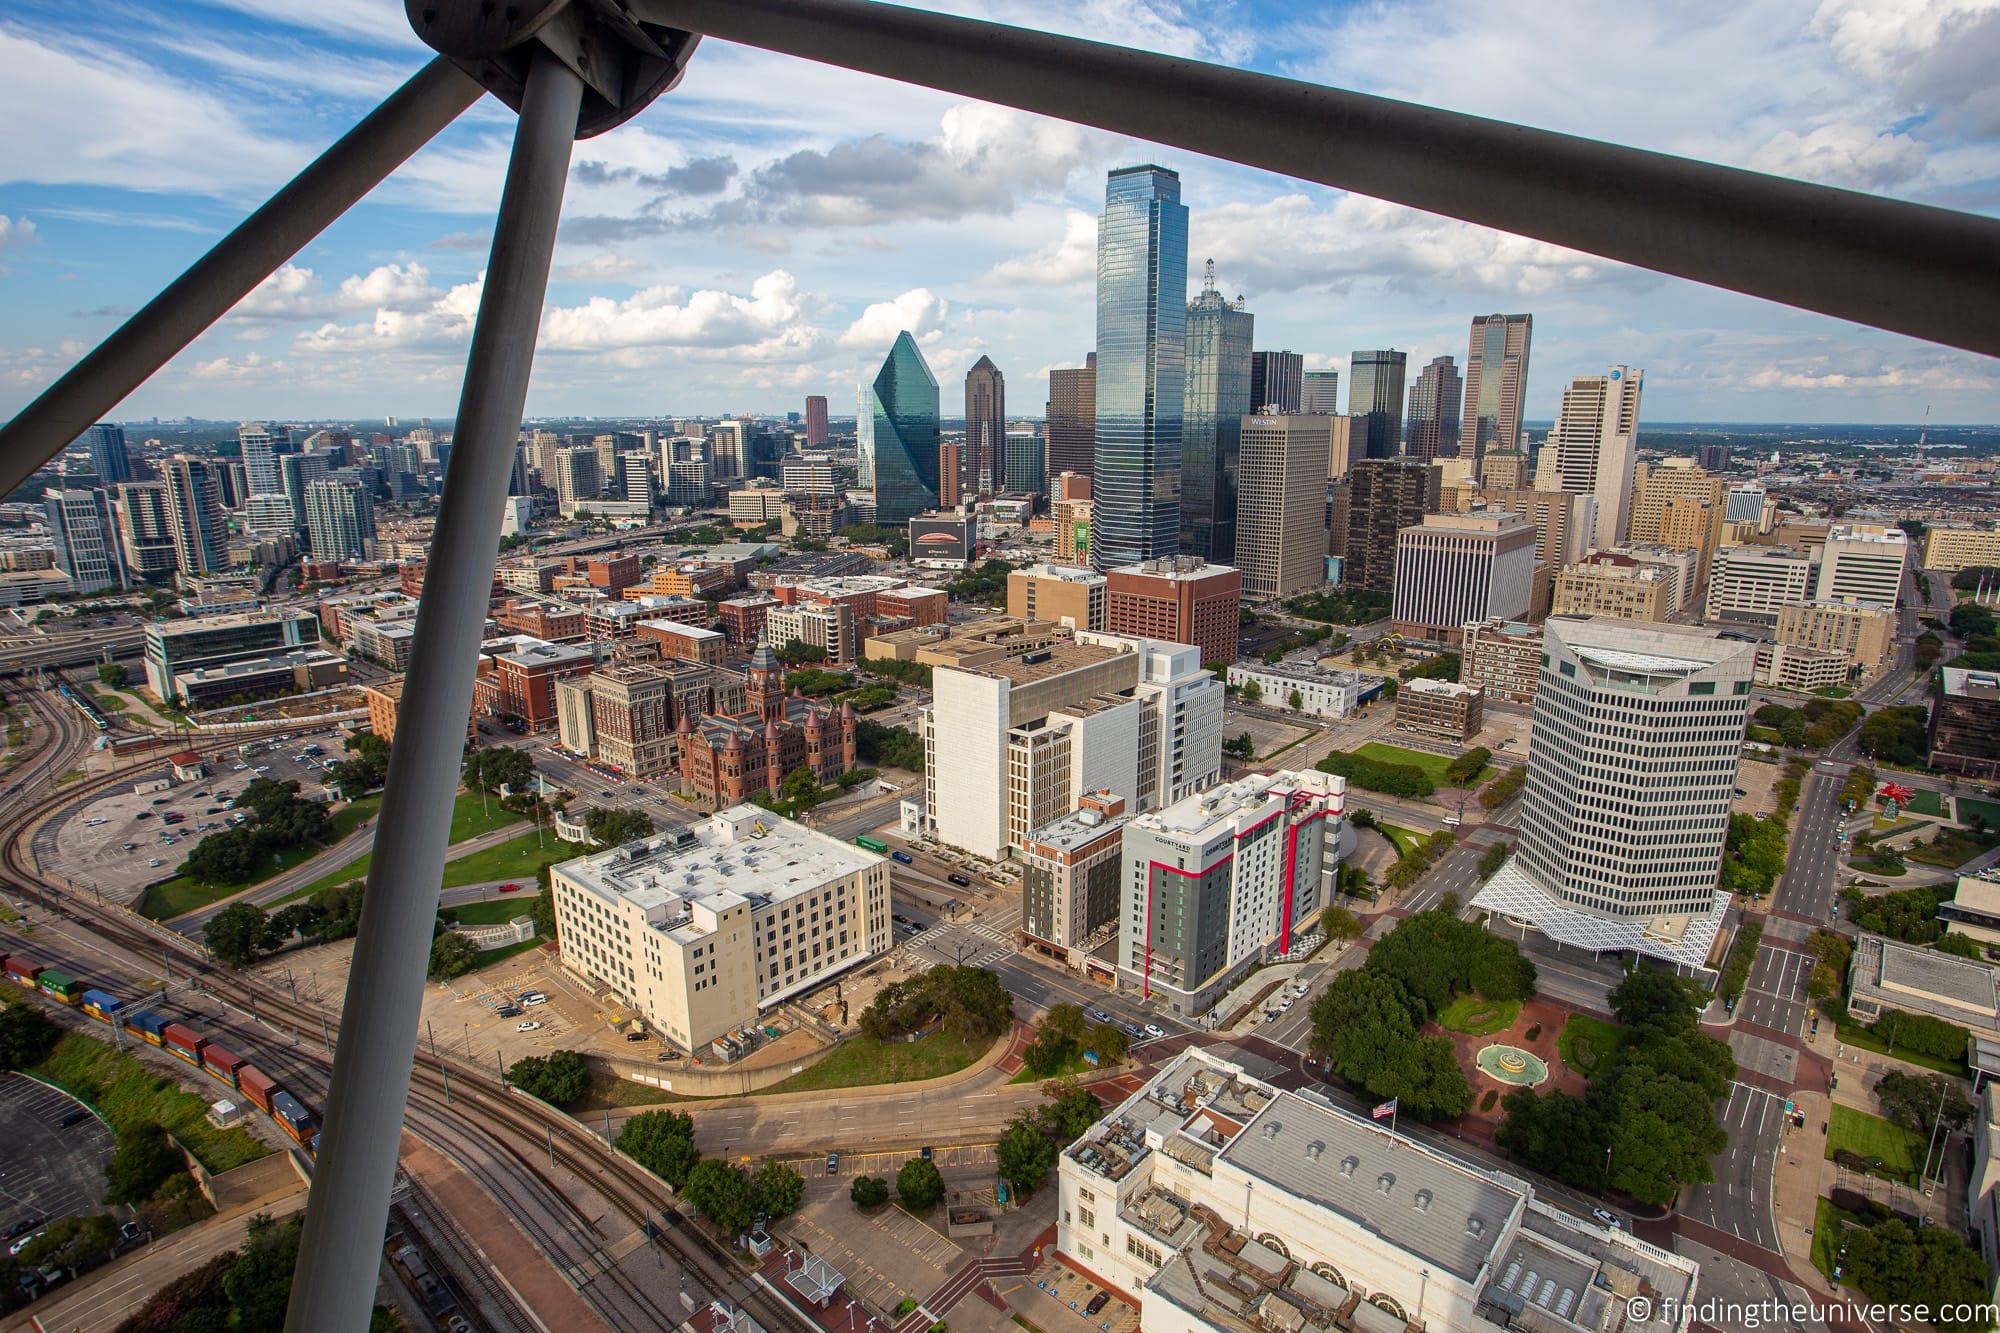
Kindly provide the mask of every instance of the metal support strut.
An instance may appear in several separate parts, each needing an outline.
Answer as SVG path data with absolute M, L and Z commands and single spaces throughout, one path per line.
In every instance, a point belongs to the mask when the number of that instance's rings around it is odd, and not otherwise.
M 349 980 L 316 1171 L 286 1324 L 288 1333 L 355 1330 L 367 1327 L 398 1152 L 400 1124 L 416 1050 L 421 1000 L 490 584 L 496 566 L 500 516 L 524 406 L 583 89 L 581 80 L 552 55 L 538 50 L 529 71 L 455 424 L 454 438 L 407 675 L 404 697 Z
M 448 59 L 435 58 L 93 350 L 0 429 L 0 494 L 7 493 L 98 421 L 477 100 L 483 88 Z

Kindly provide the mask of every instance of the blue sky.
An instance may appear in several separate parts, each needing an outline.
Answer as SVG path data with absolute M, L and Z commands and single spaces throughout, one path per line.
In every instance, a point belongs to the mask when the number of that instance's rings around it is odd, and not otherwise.
M 536 415 L 783 411 L 826 392 L 839 415 L 901 327 L 915 332 L 953 404 L 963 371 L 984 352 L 1008 375 L 1011 408 L 1039 415 L 1049 367 L 1080 363 L 1092 340 L 1094 232 L 1106 168 L 1146 160 L 1177 168 L 1192 212 L 1191 276 L 1212 256 L 1224 291 L 1245 295 L 1261 347 L 1288 347 L 1344 372 L 1352 348 L 1389 346 L 1464 359 L 1469 316 L 1499 309 L 1537 316 L 1528 414 L 1549 417 L 1565 380 L 1618 360 L 1647 368 L 1647 418 L 1823 422 L 2000 421 L 2000 364 L 1325 189 L 921 89 L 707 41 L 682 84 L 632 124 L 578 146 L 529 408 Z M 1676 3 L 1480 5 L 1421 0 L 1356 5 L 1124 0 L 955 0 L 942 7 L 1991 214 L 2000 208 L 2000 0 L 1680 0 Z M 424 60 L 398 0 L 175 0 L 175 4 L 10 0 L 0 24 L 0 327 L 0 413 L 11 413 Z M 490 100 L 477 107 L 120 408 L 119 417 L 283 418 L 447 414 L 453 410 L 512 118 Z

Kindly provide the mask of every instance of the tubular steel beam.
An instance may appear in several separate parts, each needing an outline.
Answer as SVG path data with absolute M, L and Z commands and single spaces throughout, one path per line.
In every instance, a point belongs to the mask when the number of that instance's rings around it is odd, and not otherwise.
M 454 443 L 433 542 L 345 1001 L 318 1160 L 286 1325 L 290 1333 L 364 1329 L 368 1323 L 417 1037 L 419 1010 L 473 691 L 474 670 L 497 554 L 501 512 L 525 400 L 583 90 L 582 80 L 547 52 L 536 52 L 527 80 L 454 429 Z
M 863 0 L 624 0 L 629 11 L 642 18 L 726 40 L 1015 107 L 1309 180 L 1782 303 L 1986 354 L 2000 353 L 2000 221 L 1128 48 Z
M 17 415 L 0 430 L 0 495 L 9 491 L 94 424 L 478 99 L 482 86 L 441 56 L 428 64 Z

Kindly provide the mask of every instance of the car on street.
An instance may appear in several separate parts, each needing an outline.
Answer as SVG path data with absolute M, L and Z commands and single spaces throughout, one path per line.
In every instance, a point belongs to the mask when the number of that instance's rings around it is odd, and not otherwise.
M 1591 1209 L 1591 1216 L 1601 1224 L 1610 1228 L 1617 1229 L 1621 1227 L 1620 1219 L 1616 1215 L 1601 1207 Z
M 837 1174 L 839 1166 L 839 1152 L 831 1152 L 827 1155 L 826 1164 L 826 1174 L 831 1175 Z
M 510 882 L 499 885 L 499 892 L 504 893 L 511 893 L 519 891 L 522 886 L 518 883 Z
M 1144 1031 L 1147 1036 L 1154 1039 L 1164 1038 L 1167 1034 L 1163 1028 L 1156 1023 L 1149 1023 L 1144 1026 Z
M 516 1024 L 516 1031 L 520 1033 L 532 1032 L 540 1029 L 544 1025 L 538 1020 L 526 1020 Z
M 1127 1036 L 1134 1039 L 1143 1038 L 1146 1030 L 1135 1023 L 1127 1022 L 1120 1025 Z
M 8 1247 L 9 1256 L 17 1256 L 32 1243 L 46 1233 L 40 1230 L 36 1230 L 11 1242 Z
M 1087 1011 L 1088 1016 L 1093 1022 L 1104 1024 L 1112 1022 L 1112 1017 L 1108 1012 L 1098 1008 L 1092 1008 Z

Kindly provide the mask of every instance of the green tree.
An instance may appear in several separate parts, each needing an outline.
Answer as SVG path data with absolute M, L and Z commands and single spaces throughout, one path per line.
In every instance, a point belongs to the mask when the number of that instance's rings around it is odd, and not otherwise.
M 810 810 L 824 799 L 826 794 L 809 766 L 801 764 L 788 773 L 780 786 L 779 797 L 795 814 Z
M 1862 723 L 1859 745 L 1863 752 L 1884 763 L 1908 766 L 1923 765 L 1927 756 L 1927 709 L 1921 706 L 1885 707 L 1868 716 Z
M 1875 1084 L 1875 1091 L 1889 1119 L 1930 1139 L 1940 1128 L 1947 1134 L 1959 1131 L 1970 1121 L 1977 1109 L 1956 1080 L 1940 1074 L 1921 1075 L 1892 1069 Z
M 774 1220 L 795 1212 L 803 1199 L 805 1182 L 798 1171 L 776 1159 L 766 1159 L 759 1167 L 750 1182 L 753 1205 L 757 1213 Z
M 1287 706 L 1294 711 L 1302 710 L 1304 701 L 1301 692 L 1294 687 L 1287 696 Z
M 1255 706 L 1261 704 L 1263 696 L 1263 689 L 1260 683 L 1254 678 L 1245 681 L 1241 688 L 1241 696 L 1245 703 Z
M 1683 1034 L 1697 1030 L 1700 1012 L 1706 997 L 1698 984 L 1674 974 L 1650 969 L 1640 969 L 1629 974 L 1609 995 L 1613 1015 L 1623 1025 L 1644 1032 Z
M 918 1212 L 942 1201 L 946 1187 L 934 1162 L 918 1157 L 907 1160 L 899 1170 L 896 1181 L 897 1195 L 905 1205 Z
M 525 789 L 533 782 L 534 766 L 529 754 L 503 745 L 473 749 L 466 756 L 464 762 L 464 780 L 468 786 L 496 793 L 502 785 L 516 791 Z
M 1508 849 L 1505 845 L 1497 844 L 1483 852 L 1477 864 L 1477 873 L 1482 880 L 1489 879 L 1505 864 L 1508 854 Z
M 1330 906 L 1321 913 L 1320 928 L 1328 939 L 1338 941 L 1352 940 L 1360 935 L 1362 928 L 1359 918 L 1351 911 L 1344 907 Z
M 557 939 L 557 930 L 553 890 L 544 883 L 541 892 L 529 901 L 528 913 L 538 935 L 547 940 L 553 941 Z
M 1072 1079 L 1063 1079 L 1044 1084 L 1044 1100 L 1040 1113 L 1044 1132 L 1058 1145 L 1071 1143 L 1088 1131 L 1104 1113 L 1095 1095 Z
M 466 936 L 447 930 L 435 936 L 429 959 L 428 974 L 432 980 L 441 981 L 450 980 L 471 971 L 477 963 L 479 950 Z
M 864 1209 L 877 1207 L 889 1200 L 890 1190 L 887 1181 L 881 1178 L 863 1175 L 855 1177 L 850 1188 L 850 1197 L 855 1206 Z
M 215 957 L 230 967 L 243 968 L 260 956 L 268 924 L 268 916 L 264 909 L 252 903 L 242 902 L 228 905 L 211 917 L 204 930 L 204 940 Z
M 526 1057 L 516 1061 L 507 1069 L 507 1082 L 558 1107 L 566 1107 L 581 1099 L 589 1091 L 590 1073 L 586 1058 L 575 1051 L 556 1051 L 547 1057 Z
M 0 1070 L 13 1071 L 34 1066 L 47 1057 L 61 1038 L 62 1032 L 37 1006 L 18 1004 L 0 1009 Z
M 1915 1229 L 1894 1217 L 1864 1228 L 1849 1228 L 1841 1234 L 1847 1250 L 1842 1278 L 1875 1301 L 1891 1304 L 1925 1303 L 1936 1311 L 1958 1306 L 1970 1307 L 1972 1318 L 1941 1319 L 1936 1326 L 1944 1333 L 1973 1333 L 1991 1328 L 1991 1320 L 1975 1313 L 1990 1297 L 1990 1276 L 1979 1252 L 1943 1225 Z
M 1044 1132 L 1034 1112 L 1025 1111 L 1019 1113 L 1007 1122 L 996 1147 L 996 1164 L 998 1173 L 1018 1197 L 1026 1197 L 1041 1185 L 1057 1158 L 1057 1149 Z
M 726 1236 L 734 1237 L 748 1232 L 755 1220 L 756 1211 L 750 1181 L 741 1168 L 716 1159 L 704 1159 L 694 1164 L 681 1195 Z
M 621 1129 L 616 1142 L 616 1148 L 679 1190 L 686 1186 L 700 1155 L 693 1142 L 694 1129 L 692 1119 L 686 1113 L 665 1110 L 644 1112 L 628 1120 Z
M 103 1200 L 106 1205 L 138 1204 L 149 1200 L 167 1180 L 187 1170 L 186 1162 L 163 1128 L 155 1122 L 143 1121 L 118 1130 L 115 1152 L 106 1168 L 107 1190 Z
M 1487 747 L 1476 746 L 1451 761 L 1446 767 L 1445 774 L 1447 785 L 1461 787 L 1471 784 L 1484 771 L 1491 759 L 1492 753 Z
M 773 646 L 773 653 L 782 664 L 793 667 L 826 662 L 828 654 L 824 648 L 798 640 L 792 640 L 783 644 Z
M 276 1330 L 283 1327 L 303 1222 L 303 1214 L 295 1214 L 281 1222 L 274 1222 L 268 1215 L 260 1214 L 250 1219 L 246 1226 L 246 1243 L 222 1282 L 240 1329 Z
M 1112 1065 L 1124 1060 L 1130 1049 L 1130 1036 L 1115 1023 L 1094 1024 L 1087 1030 L 1081 1043 L 1082 1049 L 1095 1054 L 1102 1065 Z
M 96 674 L 101 684 L 113 689 L 121 689 L 126 685 L 129 675 L 127 668 L 121 664 L 108 662 L 97 665 Z
M 591 810 L 586 818 L 586 826 L 593 843 L 600 848 L 609 848 L 648 837 L 655 831 L 655 824 L 651 816 L 639 809 L 598 807 Z

